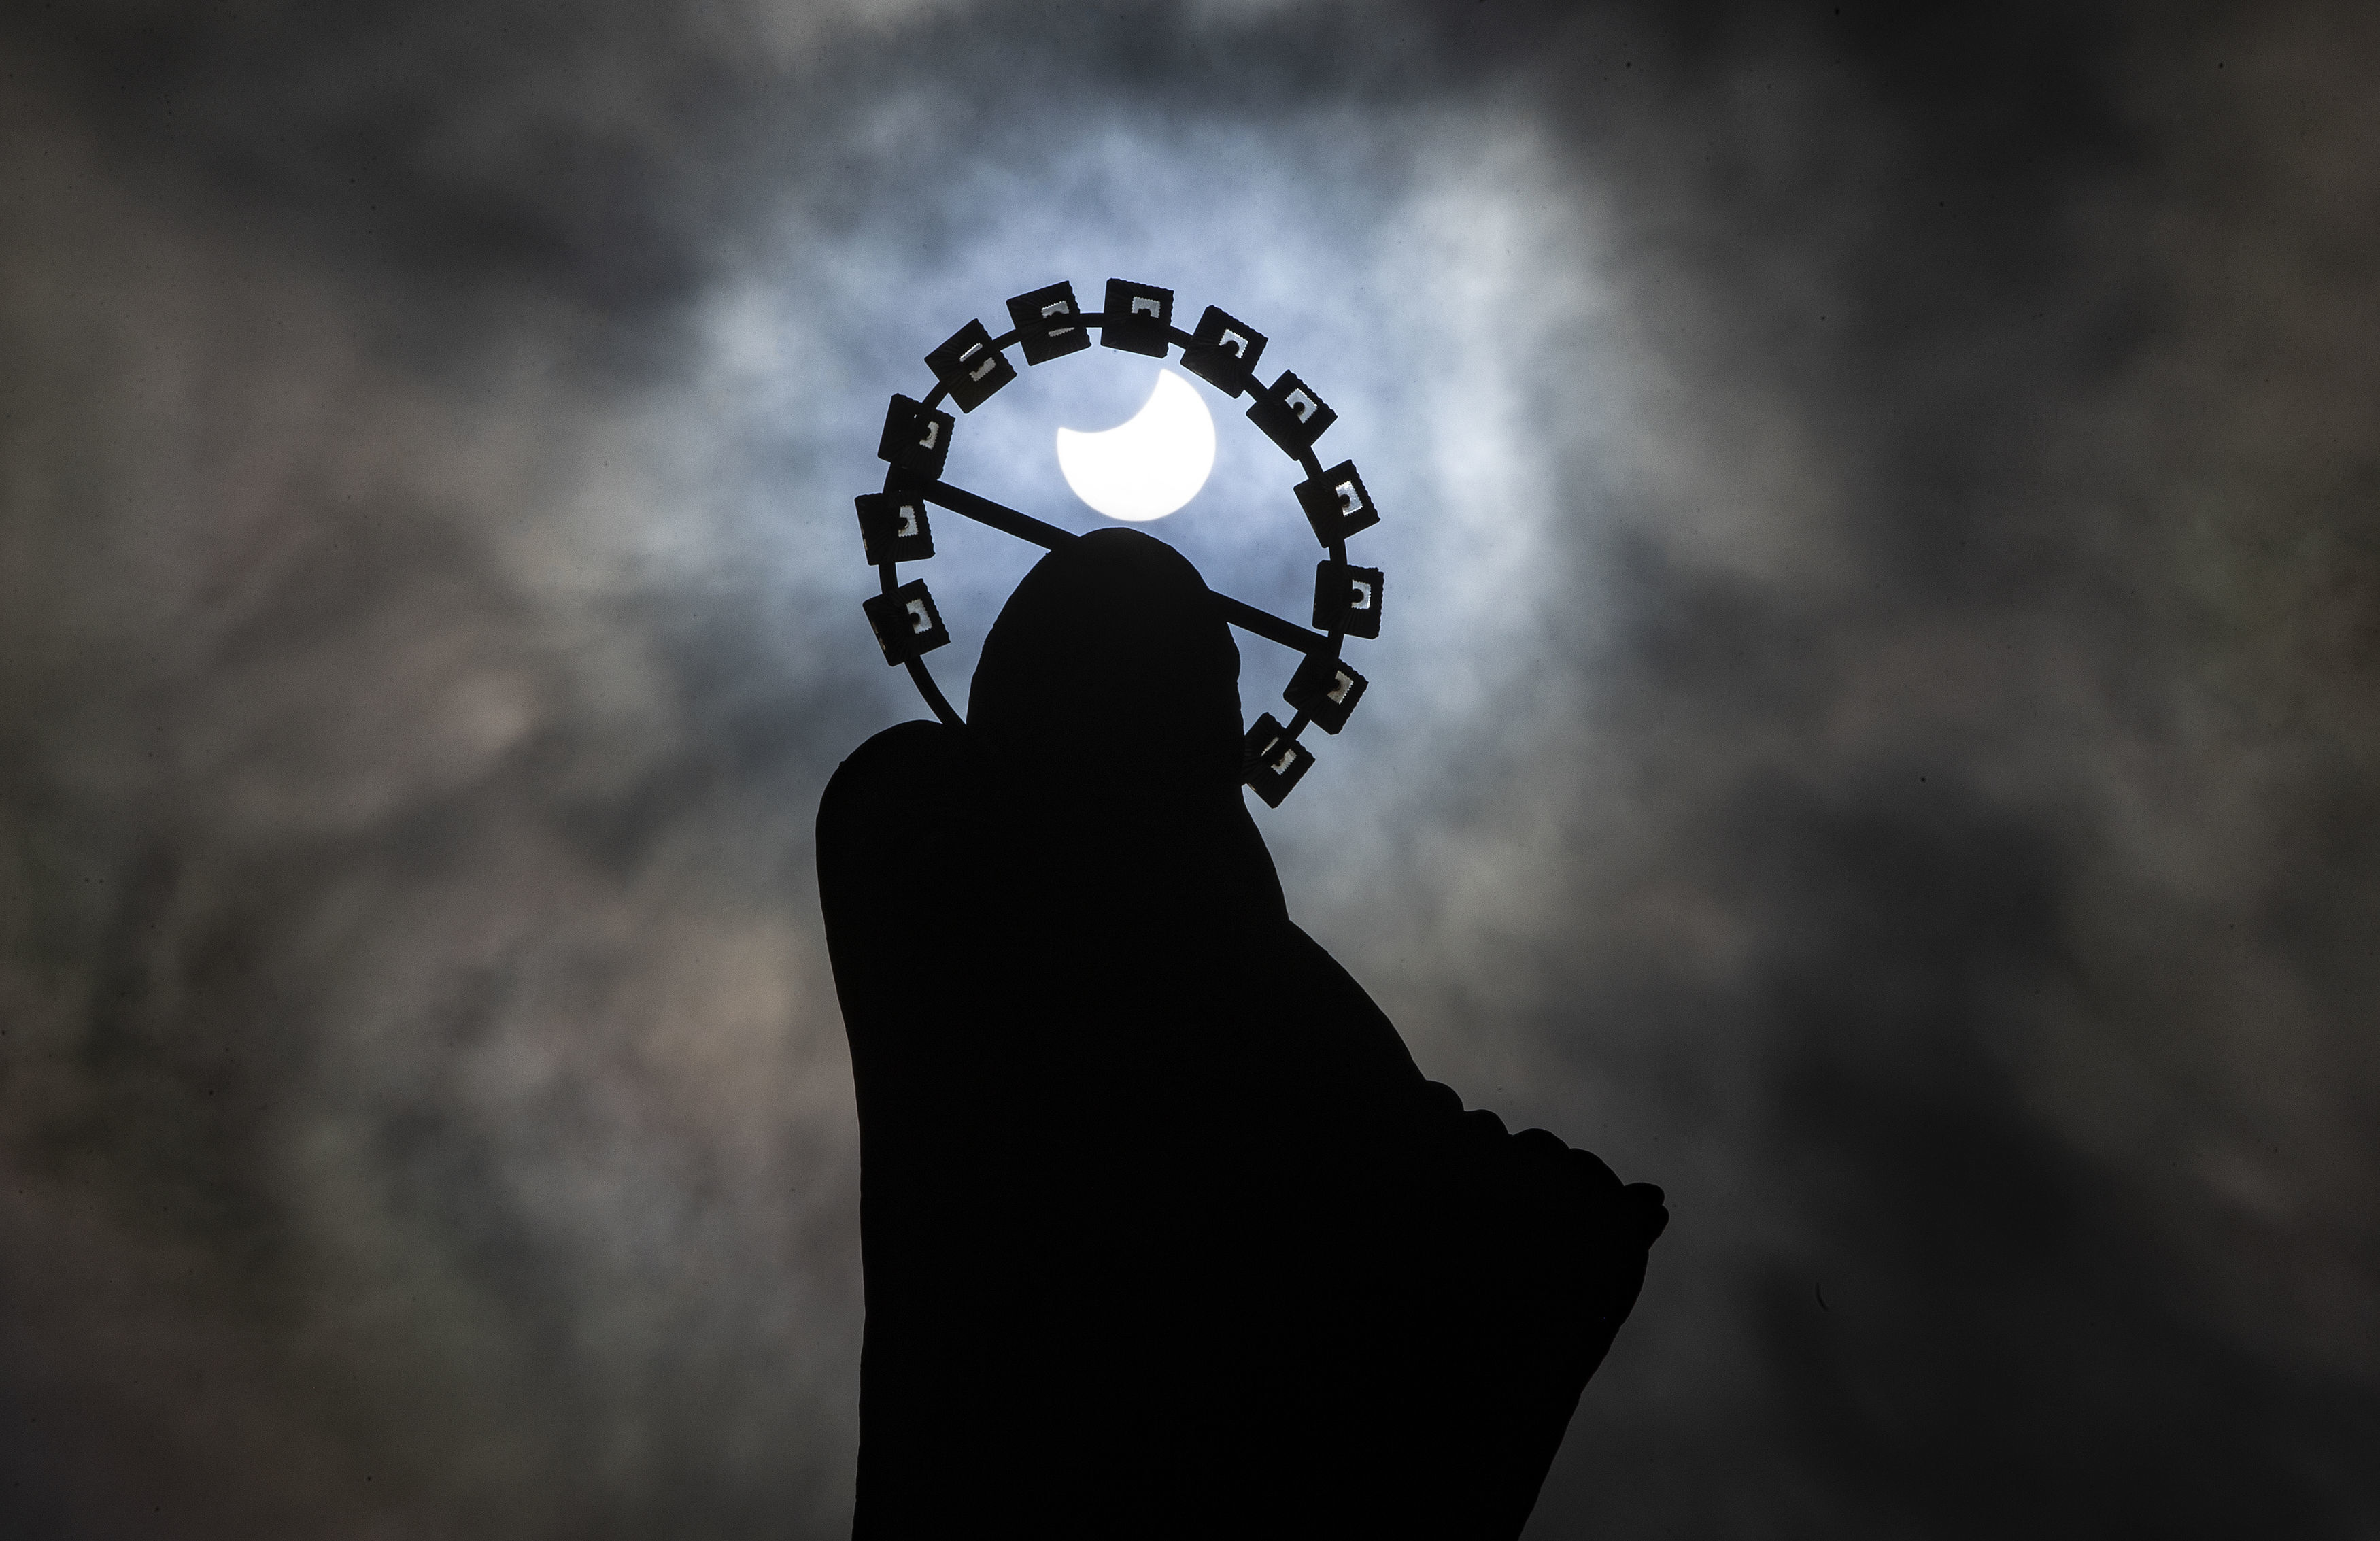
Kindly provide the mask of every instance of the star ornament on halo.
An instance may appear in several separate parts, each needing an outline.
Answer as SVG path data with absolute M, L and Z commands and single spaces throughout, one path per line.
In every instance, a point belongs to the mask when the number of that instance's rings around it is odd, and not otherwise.
M 1192 333 L 1174 326 L 1172 291 L 1119 279 L 1107 282 L 1102 311 L 1084 313 L 1068 281 L 1010 298 L 1011 331 L 996 337 L 974 319 L 924 357 L 936 382 L 922 399 L 892 395 L 877 453 L 889 467 L 882 490 L 855 499 L 866 560 L 880 572 L 880 591 L 862 607 L 888 664 L 906 667 L 927 705 L 946 723 L 962 722 L 925 664 L 925 655 L 951 639 L 924 580 L 901 581 L 897 564 L 934 555 L 929 504 L 1049 550 L 1073 541 L 1077 535 L 941 480 L 956 419 L 940 408 L 946 400 L 970 415 L 1019 374 L 1005 351 L 1019 347 L 1029 369 L 1090 347 L 1094 328 L 1102 346 L 1161 359 L 1179 346 L 1182 367 L 1232 397 L 1250 396 L 1246 418 L 1298 465 L 1305 477 L 1293 489 L 1295 503 L 1328 557 L 1317 566 L 1312 630 L 1220 593 L 1214 600 L 1227 622 L 1303 655 L 1282 696 L 1294 715 L 1286 725 L 1264 712 L 1245 736 L 1242 778 L 1269 807 L 1278 807 L 1316 761 L 1298 736 L 1311 723 L 1334 735 L 1342 729 L 1368 683 L 1338 656 L 1345 637 L 1378 637 L 1384 580 L 1381 570 L 1349 564 L 1345 542 L 1380 519 L 1352 460 L 1324 469 L 1314 445 L 1338 417 L 1315 388 L 1289 370 L 1264 387 L 1254 370 L 1269 339 L 1242 320 L 1209 305 Z

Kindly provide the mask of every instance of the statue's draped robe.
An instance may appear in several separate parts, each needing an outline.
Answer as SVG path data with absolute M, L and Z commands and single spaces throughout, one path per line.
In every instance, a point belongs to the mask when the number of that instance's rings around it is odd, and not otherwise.
M 819 862 L 825 921 L 860 1102 L 866 1308 L 857 1536 L 966 1536 L 990 1525 L 1048 1535 L 1516 1535 L 1583 1387 L 1633 1303 L 1664 1213 L 1657 1189 L 1621 1186 L 1603 1163 L 1538 1130 L 1516 1135 L 1422 1076 L 1391 1025 L 1343 969 L 1288 919 L 1277 876 L 1239 791 L 1238 654 L 1195 568 L 1139 532 L 1108 530 L 1050 553 L 1025 579 L 987 639 L 965 729 L 910 722 L 871 738 L 838 770 L 819 815 Z

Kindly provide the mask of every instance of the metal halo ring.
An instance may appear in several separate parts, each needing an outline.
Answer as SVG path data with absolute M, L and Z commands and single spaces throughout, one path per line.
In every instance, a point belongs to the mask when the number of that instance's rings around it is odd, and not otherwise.
M 920 695 L 941 722 L 964 725 L 929 672 L 923 655 L 951 640 L 923 580 L 899 581 L 897 564 L 934 554 L 926 505 L 937 506 L 1050 550 L 1080 537 L 940 479 L 955 419 L 938 408 L 947 398 L 968 414 L 1018 375 L 1005 350 L 1021 345 L 1029 368 L 1089 347 L 1094 326 L 1103 346 L 1163 359 L 1179 346 L 1184 367 L 1232 397 L 1254 396 L 1247 416 L 1306 473 L 1293 493 L 1329 559 L 1318 566 L 1313 631 L 1218 592 L 1216 602 L 1227 622 L 1305 655 L 1282 696 L 1294 713 L 1287 726 L 1263 712 L 1243 741 L 1243 779 L 1269 807 L 1278 807 L 1315 761 L 1298 737 L 1310 722 L 1336 734 L 1368 685 L 1339 657 L 1344 637 L 1377 637 L 1384 575 L 1347 564 L 1345 540 L 1379 520 L 1352 460 L 1325 470 L 1312 445 L 1337 418 L 1313 389 L 1286 370 L 1269 387 L 1258 387 L 1253 369 L 1268 339 L 1211 305 L 1193 333 L 1172 325 L 1172 291 L 1110 279 L 1103 310 L 1084 313 L 1066 281 L 1008 300 L 1014 328 L 995 338 L 975 319 L 925 358 L 937 381 L 922 400 L 892 395 L 878 453 L 889 467 L 882 491 L 855 499 L 868 559 L 879 571 L 880 593 L 863 606 L 888 663 L 905 665 Z

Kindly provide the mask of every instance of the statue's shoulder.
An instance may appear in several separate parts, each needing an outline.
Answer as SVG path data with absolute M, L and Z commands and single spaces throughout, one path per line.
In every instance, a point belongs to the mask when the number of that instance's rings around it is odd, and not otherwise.
M 839 764 L 822 795 L 817 820 L 822 851 L 829 841 L 894 833 L 915 827 L 922 819 L 947 810 L 965 781 L 965 732 L 940 722 L 921 721 L 901 723 L 874 734 Z

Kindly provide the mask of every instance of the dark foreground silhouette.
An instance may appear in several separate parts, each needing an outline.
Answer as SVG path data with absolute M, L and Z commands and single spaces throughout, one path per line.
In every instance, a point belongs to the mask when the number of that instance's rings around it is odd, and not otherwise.
M 1141 533 L 1108 529 L 1050 553 L 1026 576 L 987 639 L 965 729 L 913 722 L 869 739 L 832 779 L 819 818 L 819 862 L 826 929 L 853 1055 L 861 1123 L 866 1314 L 856 1536 L 1514 1536 L 1522 1528 L 1581 1391 L 1633 1303 L 1666 1214 L 1658 1188 L 1621 1184 L 1599 1159 L 1536 1129 L 1515 1135 L 1420 1074 L 1393 1027 L 1350 976 L 1288 919 L 1277 875 L 1239 790 L 1238 652 L 1191 564 Z

